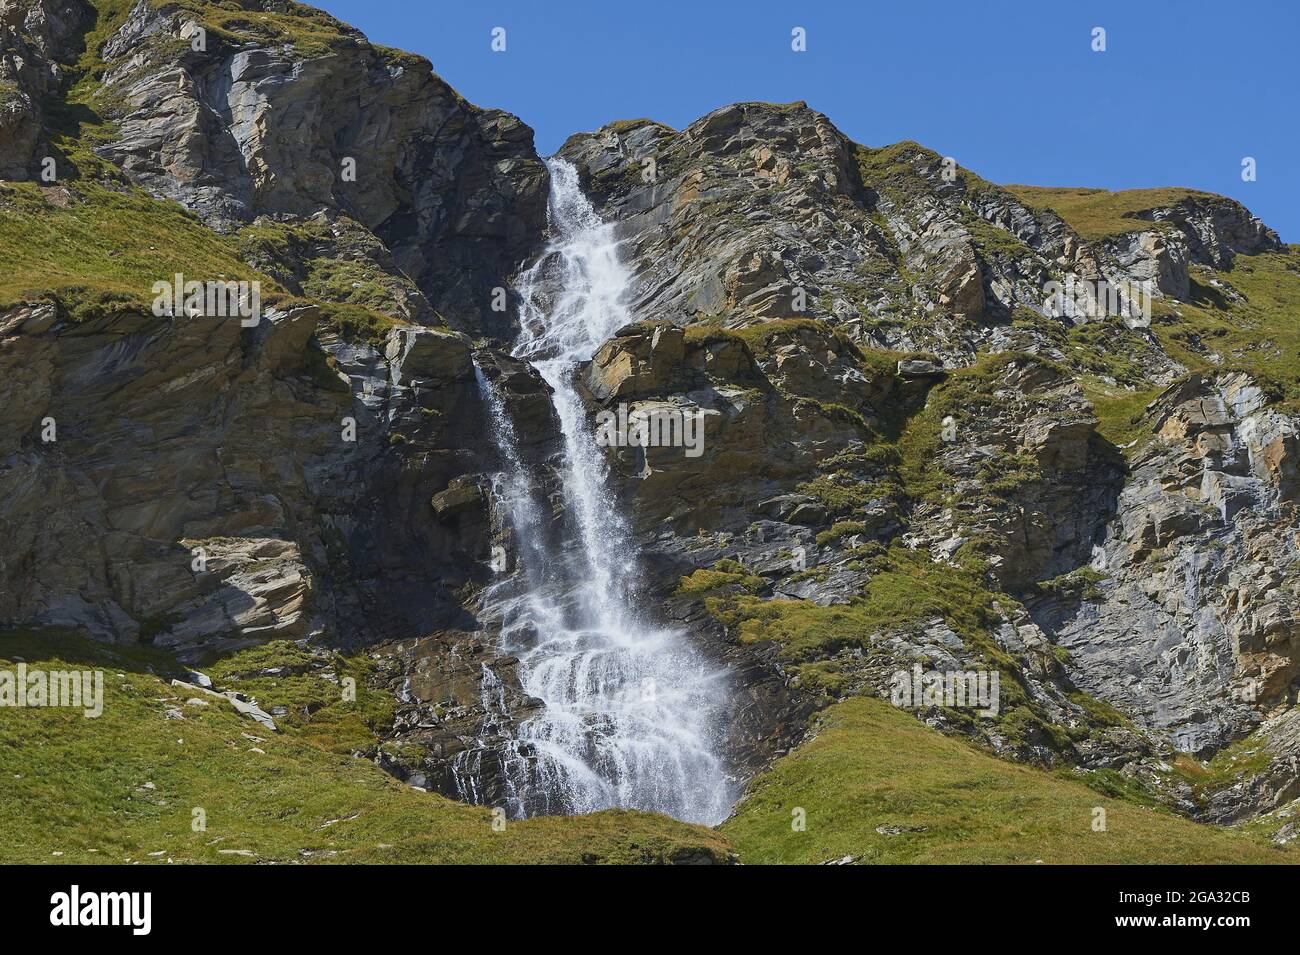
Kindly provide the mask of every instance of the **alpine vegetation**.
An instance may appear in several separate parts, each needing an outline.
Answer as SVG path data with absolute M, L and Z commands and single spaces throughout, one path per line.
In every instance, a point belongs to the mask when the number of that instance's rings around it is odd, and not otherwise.
M 429 50 L 464 44 L 458 71 L 492 70 L 492 88 L 535 105 L 529 120 L 467 100 L 422 56 L 378 45 L 325 11 L 290 0 L 0 0 L 0 862 L 115 863 L 1291 863 L 1300 847 L 1300 248 L 1283 240 L 1290 169 L 1251 97 L 1288 107 L 1272 61 L 1228 63 L 1265 78 L 1224 108 L 1219 85 L 1140 52 L 1136 9 L 1094 28 L 1043 4 L 993 4 L 978 17 L 1035 45 L 1014 103 L 995 86 L 955 7 L 918 28 L 909 4 L 772 23 L 732 3 L 746 29 L 671 34 L 683 71 L 642 69 L 673 22 L 609 6 L 592 43 L 563 4 L 528 26 L 504 9 L 489 27 L 453 4 L 414 17 L 378 3 L 366 14 Z M 943 37 L 965 101 L 998 102 L 1015 122 L 960 123 L 927 145 L 885 140 L 897 104 L 862 82 L 861 41 L 875 35 L 882 64 L 921 63 Z M 1066 186 L 1000 184 L 989 177 L 1068 181 L 1031 130 L 1138 78 L 1150 88 L 1189 84 L 1142 121 L 1155 147 L 1113 161 L 1088 136 L 1069 143 L 1075 165 L 1092 156 L 1098 181 Z M 574 62 L 612 97 L 635 85 L 659 118 L 603 117 L 575 132 L 564 70 L 535 72 L 537 62 Z M 72 889 L 56 918 L 149 926 L 149 903 Z M 791 102 L 730 102 L 673 126 L 722 62 L 734 89 L 788 89 Z M 1262 30 L 1277 18 L 1265 3 L 1234 12 L 1234 31 Z M 1111 190 L 1121 177 L 1156 182 L 1182 170 L 1190 186 Z M 1048 83 L 1041 63 L 1087 72 L 1086 83 Z

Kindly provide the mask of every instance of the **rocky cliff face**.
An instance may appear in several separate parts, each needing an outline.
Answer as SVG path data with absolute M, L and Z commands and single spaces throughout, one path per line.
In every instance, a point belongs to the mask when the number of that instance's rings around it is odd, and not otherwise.
M 5 492 L 8 534 L 2 612 L 7 619 L 83 628 L 108 640 L 144 640 L 175 649 L 186 659 L 280 637 L 424 629 L 457 616 L 458 602 L 449 594 L 473 572 L 474 533 L 432 522 L 413 526 L 402 516 L 408 508 L 426 509 L 433 494 L 474 463 L 474 422 L 457 413 L 475 394 L 469 348 L 459 336 L 429 328 L 394 331 L 385 354 L 355 348 L 322 331 L 314 307 L 269 313 L 253 335 L 227 319 L 188 320 L 161 326 L 154 317 L 130 314 L 74 325 L 49 306 L 13 310 L 5 315 Z M 44 444 L 39 437 L 46 418 L 57 428 L 56 440 Z M 351 423 L 357 440 L 343 440 Z
M 639 446 L 608 449 L 618 491 L 641 545 L 647 595 L 735 676 L 727 709 L 729 765 L 746 777 L 801 739 L 808 715 L 846 695 L 890 695 L 894 675 L 913 667 L 998 673 L 1002 705 L 991 717 L 944 705 L 919 707 L 923 720 L 1019 760 L 1104 774 L 1189 812 L 1230 821 L 1297 797 L 1297 397 L 1291 332 L 1300 289 L 1297 254 L 1235 201 L 1173 189 L 1129 195 L 997 186 L 912 142 L 868 149 L 805 105 L 736 104 L 677 131 L 644 119 L 573 136 L 561 151 L 620 238 L 636 277 L 627 324 L 580 371 L 589 411 L 702 414 L 702 454 Z M 555 489 L 560 435 L 546 384 L 508 353 L 515 331 L 509 280 L 544 242 L 547 176 L 519 119 L 467 104 L 418 58 L 380 48 L 320 12 L 274 0 L 242 3 L 242 14 L 197 3 L 0 2 L 0 209 L 0 232 L 30 251 L 43 221 L 65 223 L 71 263 L 20 255 L 0 301 L 0 488 L 6 540 L 0 555 L 0 622 L 76 626 L 108 642 L 148 641 L 192 662 L 277 638 L 377 648 L 380 681 L 398 700 L 391 747 L 371 754 L 408 782 L 452 792 L 457 755 L 475 752 L 481 798 L 499 799 L 489 688 L 517 721 L 535 708 L 479 612 L 495 546 L 510 543 L 491 477 L 501 466 L 474 367 L 503 394 L 528 463 Z M 268 294 L 261 323 L 150 313 L 147 292 L 178 263 L 193 279 L 259 278 Z M 1223 777 L 1186 768 L 1245 746 L 1252 771 Z M 1099 283 L 1147 283 L 1153 301 L 1098 300 Z M 138 236 L 143 221 L 166 223 L 166 240 Z M 1081 297 L 1049 294 L 1051 284 L 1088 289 Z M 53 157 L 59 178 L 42 181 L 42 159 Z
M 297 46 L 233 37 L 208 24 L 203 50 L 192 49 L 204 21 L 189 10 L 140 1 L 104 45 L 101 101 L 114 104 L 105 112 L 120 119 L 120 133 L 95 151 L 122 168 L 132 181 L 190 207 L 215 228 L 228 228 L 263 214 L 303 218 L 322 210 L 345 213 L 382 239 L 399 269 L 419 285 L 434 306 L 453 324 L 480 325 L 493 288 L 501 287 L 531 250 L 544 224 L 545 171 L 532 149 L 531 131 L 512 115 L 472 107 L 430 71 L 427 60 L 374 48 L 351 28 L 329 21 L 328 56 L 305 56 Z
M 742 314 L 757 318 L 826 316 L 872 347 L 927 351 L 967 362 L 980 347 L 1015 348 L 1060 358 L 1048 334 L 1016 326 L 1017 311 L 1047 312 L 1044 286 L 1051 280 L 1153 282 L 1154 294 L 1185 299 L 1189 293 L 1188 262 L 1218 265 L 1237 251 L 1258 252 L 1281 248 L 1276 236 L 1236 204 L 1218 197 L 1140 211 L 1165 227 L 1089 242 L 1073 232 L 1054 212 L 1032 210 L 1017 197 L 911 142 L 874 150 L 852 143 L 824 117 L 802 105 L 741 104 L 715 111 L 678 133 L 646 120 L 618 124 L 571 138 L 561 153 L 576 163 L 610 216 L 623 223 L 642 274 L 637 307 L 672 321 L 724 320 Z M 1181 370 L 1168 357 L 1149 351 L 1147 374 L 1167 377 Z M 1060 306 L 1069 318 L 1084 315 L 1069 301 Z M 1133 348 L 1150 342 L 1135 332 Z
M 215 229 L 230 230 L 261 215 L 296 218 L 348 215 L 382 240 L 397 269 L 417 283 L 440 312 L 452 323 L 481 325 L 493 288 L 502 287 L 534 245 L 545 221 L 545 170 L 533 152 L 530 130 L 509 113 L 474 108 L 439 79 L 422 58 L 373 47 L 359 33 L 317 11 L 266 3 L 282 33 L 259 32 L 257 19 L 215 20 L 223 11 L 196 4 L 139 2 L 109 28 L 87 63 L 98 83 L 78 109 L 110 124 L 93 149 L 143 188 L 189 207 Z M 86 0 L 12 1 L 3 8 L 3 65 L 0 70 L 5 151 L 0 156 L 7 178 L 27 178 L 46 156 L 64 160 L 41 134 L 50 99 L 67 86 L 88 27 L 118 10 L 106 3 L 101 18 Z
M 717 111 L 678 132 L 648 121 L 621 123 L 570 139 L 563 149 L 620 228 L 637 269 L 636 308 L 649 324 L 610 343 L 587 372 L 592 399 L 606 407 L 696 406 L 706 412 L 708 451 L 701 458 L 622 452 L 625 491 L 669 577 L 701 567 L 743 568 L 751 582 L 729 575 L 701 601 L 735 638 L 775 648 L 774 664 L 803 691 L 888 693 L 887 675 L 914 660 L 945 661 L 949 668 L 1013 661 L 1006 674 L 1022 694 L 998 724 L 964 726 L 994 747 L 1034 761 L 1119 768 L 1189 809 L 1221 817 L 1231 800 L 1208 797 L 1164 770 L 1177 751 L 1208 757 L 1292 705 L 1295 640 L 1290 494 L 1295 418 L 1269 405 L 1249 375 L 1193 374 L 1160 325 L 1177 326 L 1183 307 L 1230 283 L 1234 258 L 1280 252 L 1279 239 L 1235 202 L 1192 194 L 1131 211 L 1112 234 L 1079 233 L 1053 212 L 955 167 L 913 143 L 875 150 L 855 145 L 807 107 L 744 104 Z M 963 634 L 953 631 L 953 612 L 893 623 L 853 615 L 881 581 L 918 554 L 993 595 L 986 620 Z M 1149 282 L 1156 326 L 1122 304 L 1109 315 L 1093 301 L 1053 301 L 1044 288 Z M 1118 422 L 1132 439 L 1122 448 L 1102 432 L 1090 395 L 1110 403 L 1117 383 L 1132 393 L 1167 387 L 1150 408 Z M 1256 810 L 1292 797 L 1287 772 L 1274 770 L 1273 782 L 1255 787 Z M 1296 757 L 1272 727 L 1279 765 Z M 847 608 L 841 619 L 810 613 L 808 605 Z M 839 633 L 808 639 L 833 620 Z
M 0 7 L 0 179 L 23 179 L 40 172 L 41 147 L 47 145 L 46 126 L 48 98 L 59 92 L 79 51 L 75 39 L 93 17 L 93 8 L 80 0 L 49 0 L 39 3 L 29 3 L 24 0 L 5 0 Z
M 1162 394 L 1147 412 L 1145 421 L 1157 439 L 1138 455 L 1092 565 L 1107 573 L 1097 599 L 1066 610 L 1047 601 L 1040 611 L 1056 642 L 1071 652 L 1075 682 L 1172 735 L 1181 751 L 1210 754 L 1255 728 L 1266 715 L 1294 700 L 1297 671 L 1296 592 L 1293 503 L 1296 490 L 1296 420 L 1267 407 L 1260 389 L 1242 374 L 1193 376 Z
M 215 242 L 288 298 L 251 329 L 229 319 L 157 319 L 145 308 L 153 281 L 172 277 L 147 262 L 160 246 L 149 245 L 126 279 L 72 259 L 69 270 L 85 283 L 7 304 L 4 314 L 6 549 L 0 614 L 7 620 L 81 626 L 108 640 L 146 639 L 192 658 L 276 637 L 423 632 L 464 617 L 456 589 L 484 571 L 486 527 L 453 511 L 417 525 L 406 517 L 484 463 L 469 340 L 446 327 L 490 328 L 494 295 L 542 237 L 546 183 L 526 126 L 506 114 L 473 108 L 431 73 L 425 60 L 373 48 L 358 33 L 315 11 L 272 2 L 263 8 L 287 34 L 267 37 L 246 22 L 214 22 L 203 5 L 70 3 L 9 3 L 3 10 L 4 77 L 18 92 L 5 104 L 4 175 L 43 184 L 36 193 L 13 192 L 7 210 L 15 226 L 64 209 L 75 216 L 108 202 L 95 180 L 120 192 L 132 186 L 180 203 L 228 239 L 205 239 L 186 221 L 175 240 L 190 280 L 234 279 L 204 270 L 202 252 Z M 83 137 L 72 141 L 50 113 L 82 113 Z M 109 304 L 88 318 L 80 304 L 102 298 Z M 40 172 L 47 157 L 56 173 L 50 186 Z M 40 437 L 46 420 L 57 430 L 52 441 Z

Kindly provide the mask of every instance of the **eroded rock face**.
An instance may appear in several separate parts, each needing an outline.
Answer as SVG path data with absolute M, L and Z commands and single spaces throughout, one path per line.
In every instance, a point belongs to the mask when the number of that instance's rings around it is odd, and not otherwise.
M 872 412 L 870 404 L 903 400 L 901 385 L 889 377 L 868 376 L 852 346 L 823 329 L 796 325 L 772 335 L 759 362 L 741 339 L 723 335 L 686 338 L 682 330 L 670 325 L 632 326 L 607 344 L 586 368 L 584 382 L 601 408 L 615 414 L 621 406 L 628 415 L 692 417 L 698 420 L 697 453 L 682 444 L 612 448 L 622 473 L 631 480 L 638 524 L 644 528 L 671 528 L 680 533 L 745 529 L 757 516 L 755 504 L 790 491 L 797 480 L 815 476 L 818 462 L 862 443 Z M 842 400 L 860 411 L 860 419 L 818 407 L 818 401 Z M 828 516 L 823 508 L 817 523 Z
M 0 179 L 24 179 L 41 174 L 43 160 L 58 157 L 47 149 L 48 137 L 45 128 L 45 100 L 62 87 L 77 56 L 80 32 L 92 19 L 93 9 L 83 0 L 3 0 L 0 4 Z
M 79 627 L 108 640 L 146 639 L 175 649 L 186 659 L 280 637 L 300 637 L 325 628 L 335 637 L 418 631 L 461 618 L 464 612 L 454 590 L 485 570 L 487 527 L 482 504 L 438 513 L 430 502 L 460 476 L 482 467 L 474 449 L 481 416 L 468 344 L 454 333 L 414 327 L 395 331 L 385 354 L 326 336 L 319 342 L 315 308 L 269 313 L 255 330 L 230 319 L 166 319 L 127 313 L 79 325 L 42 306 L 17 308 L 0 318 L 4 421 L 0 475 L 8 540 L 3 556 L 0 618 Z
M 173 649 L 181 659 L 208 653 L 222 653 L 274 639 L 298 639 L 309 633 L 308 601 L 313 589 L 310 573 L 295 542 L 274 538 L 218 538 L 209 540 L 181 540 L 180 545 L 198 555 L 198 562 L 191 561 L 191 568 L 200 567 L 196 574 L 208 574 L 201 595 L 168 611 L 168 617 L 177 618 L 152 639 L 155 644 Z
M 1193 261 L 1220 269 L 1230 269 L 1237 254 L 1251 255 L 1283 249 L 1283 245 L 1275 231 L 1269 228 L 1239 203 L 1224 197 L 1206 195 L 1187 198 L 1171 206 L 1154 209 L 1141 215 L 1155 222 L 1168 222 L 1176 227 L 1187 245 L 1190 257 Z
M 825 325 L 798 322 L 772 326 L 758 339 L 652 323 L 626 327 L 598 353 L 583 375 L 596 407 L 604 411 L 703 413 L 702 453 L 690 456 L 682 446 L 610 449 L 625 500 L 642 538 L 651 585 L 675 621 L 756 673 L 744 685 L 763 702 L 754 709 L 784 714 L 761 736 L 741 736 L 735 747 L 757 766 L 798 736 L 798 717 L 819 705 L 819 690 L 805 665 L 834 674 L 838 692 L 889 696 L 893 675 L 924 660 L 926 668 L 977 670 L 988 660 L 939 618 L 842 635 L 849 646 L 810 658 L 786 655 L 775 645 L 746 646 L 678 582 L 694 571 L 728 565 L 743 568 L 762 598 L 832 607 L 852 605 L 879 571 L 868 558 L 897 543 L 944 565 L 977 540 L 989 555 L 990 577 L 1011 593 L 1085 564 L 1102 535 L 1122 482 L 1122 459 L 1097 436 L 1090 406 L 1073 381 L 1059 370 L 1033 359 L 1007 362 L 980 402 L 970 401 L 957 428 L 929 464 L 955 483 L 957 506 L 907 505 L 899 493 L 899 463 L 878 434 L 919 413 L 946 371 L 935 362 L 915 359 L 881 367 Z M 1007 602 L 990 639 L 1014 660 L 1035 719 L 1067 726 L 1088 725 L 1052 644 L 1025 611 Z M 1094 731 L 1061 753 L 1060 742 L 1032 732 L 1012 738 L 998 722 L 974 722 L 960 727 L 999 752 L 1050 766 L 1061 760 L 1094 767 L 1121 765 L 1162 752 L 1160 741 L 1120 727 Z M 988 465 L 1000 459 L 1013 459 L 1034 473 L 999 495 L 987 493 Z M 950 716 L 935 710 L 926 719 L 950 727 Z
M 1217 378 L 1194 377 L 1166 392 L 1147 414 L 1155 440 L 1136 461 L 1093 565 L 1108 575 L 1099 585 L 1102 597 L 1067 610 L 1049 606 L 1040 615 L 1053 639 L 1072 654 L 1071 675 L 1079 684 L 1169 733 L 1185 752 L 1210 753 L 1253 728 L 1270 709 L 1293 701 L 1300 662 L 1300 630 L 1297 626 L 1297 553 L 1290 513 L 1296 494 L 1297 426 L 1294 420 L 1267 407 L 1260 390 L 1242 375 L 1224 375 Z
M 1190 278 L 1187 271 L 1188 253 L 1184 243 L 1177 237 L 1170 237 L 1157 232 L 1138 232 L 1103 241 L 1103 249 L 1117 266 L 1122 282 L 1145 283 L 1160 293 L 1185 301 L 1190 296 Z M 1097 268 L 1098 275 L 1104 274 L 1103 269 Z
M 1114 510 L 1126 467 L 1117 451 L 1097 435 L 1092 408 L 1075 381 L 1059 370 L 1035 361 L 1010 361 L 979 395 L 951 418 L 950 431 L 932 465 L 951 481 L 954 493 L 948 502 L 924 502 L 915 509 L 907 539 L 914 546 L 924 547 L 936 560 L 945 560 L 976 539 L 988 555 L 995 578 L 1009 592 L 1016 593 L 1033 584 L 1088 565 Z
M 808 302 L 816 302 L 821 284 L 813 278 L 821 270 L 884 257 L 885 235 L 850 198 L 858 188 L 851 144 L 822 116 L 801 106 L 781 108 L 742 104 L 714 112 L 679 133 L 654 123 L 626 124 L 571 138 L 560 153 L 579 168 L 590 190 L 633 243 L 629 250 L 641 274 L 634 306 L 638 313 L 680 323 L 737 310 L 767 319 L 809 313 L 795 304 L 792 288 L 803 287 Z M 814 248 L 812 234 L 834 236 L 826 250 Z M 641 179 L 649 160 L 655 161 L 653 184 Z M 852 217 L 842 226 L 834 224 L 840 216 Z
M 102 49 L 107 66 L 100 98 L 119 123 L 120 137 L 97 150 L 150 192 L 178 200 L 216 228 L 229 228 L 261 215 L 309 217 L 324 209 L 342 211 L 381 238 L 399 269 L 411 278 L 449 322 L 461 326 L 492 318 L 490 299 L 532 250 L 545 225 L 546 174 L 533 149 L 531 130 L 510 114 L 471 107 L 435 75 L 423 58 L 373 48 L 359 33 L 336 23 L 340 35 L 326 56 L 304 56 L 294 46 L 230 40 L 209 31 L 203 50 L 193 50 L 194 20 L 190 14 L 141 1 Z
M 1290 709 L 1276 709 L 1261 725 L 1252 745 L 1245 749 L 1244 756 L 1257 758 L 1265 753 L 1266 763 L 1261 770 L 1243 775 L 1229 785 L 1211 794 L 1202 812 L 1206 818 L 1216 822 L 1230 823 L 1282 808 L 1300 797 L 1300 715 L 1294 707 Z M 1297 827 L 1293 821 L 1275 835 L 1275 841 L 1282 845 L 1297 838 Z
M 103 639 L 149 639 L 191 658 L 272 638 L 321 635 L 353 642 L 468 622 L 460 587 L 485 574 L 490 522 L 476 476 L 491 456 L 468 342 L 446 325 L 508 331 L 509 319 L 490 307 L 494 292 L 541 241 L 547 179 L 528 128 L 508 114 L 472 107 L 432 73 L 426 60 L 372 47 L 362 35 L 316 11 L 289 10 L 329 37 L 328 50 L 258 38 L 254 30 L 201 30 L 193 12 L 141 0 L 96 52 L 105 65 L 93 101 L 117 132 L 97 150 L 136 184 L 188 206 L 219 232 L 254 223 L 239 239 L 243 256 L 297 296 L 367 306 L 408 324 L 382 340 L 360 340 L 323 327 L 314 308 L 271 311 L 255 330 L 217 319 L 161 320 L 132 309 L 78 325 L 53 301 L 22 302 L 2 313 L 6 514 L 14 545 L 5 551 L 0 619 L 81 626 Z M 64 87 L 95 10 L 82 0 L 11 0 L 0 8 L 0 177 L 30 178 L 49 129 L 41 104 Z M 286 14 L 284 3 L 245 4 L 254 25 L 257 13 Z M 41 441 L 44 419 L 54 422 L 58 441 Z
M 542 702 L 526 695 L 520 688 L 517 659 L 503 655 L 496 647 L 492 632 L 451 630 L 395 647 L 391 688 L 400 699 L 393 733 L 413 756 L 380 760 L 387 770 L 412 785 L 487 805 L 504 805 L 512 795 L 502 761 L 510 743 L 514 723 L 525 720 L 539 710 Z M 544 811 L 546 806 L 531 806 L 536 811 Z
M 1032 314 L 1068 326 L 1094 317 L 1059 311 L 1045 290 L 1048 282 L 1150 282 L 1153 297 L 1188 298 L 1187 247 L 1179 232 L 1149 231 L 1115 242 L 1083 242 L 1053 212 L 1034 212 L 1010 194 L 911 142 L 875 150 L 853 144 L 825 117 L 801 104 L 748 104 L 719 109 L 678 132 L 649 121 L 620 123 L 569 138 L 560 154 L 576 165 L 607 217 L 617 220 L 638 278 L 633 305 L 638 316 L 682 324 L 701 321 L 738 325 L 764 319 L 803 317 L 826 320 L 864 346 L 932 352 L 955 364 L 968 364 L 977 349 L 1019 350 L 1058 360 L 1064 357 L 1054 336 L 1016 319 Z M 1169 382 L 1182 371 L 1141 329 L 1126 329 L 1152 378 Z
M 380 239 L 351 217 L 325 209 L 301 222 L 295 223 L 259 216 L 245 234 L 241 249 L 246 262 L 276 280 L 294 295 L 310 298 L 336 299 L 345 295 L 347 301 L 370 308 L 398 320 L 425 326 L 445 324 L 411 277 L 404 272 Z M 365 292 L 353 291 L 359 285 Z M 365 275 L 365 283 L 357 280 Z

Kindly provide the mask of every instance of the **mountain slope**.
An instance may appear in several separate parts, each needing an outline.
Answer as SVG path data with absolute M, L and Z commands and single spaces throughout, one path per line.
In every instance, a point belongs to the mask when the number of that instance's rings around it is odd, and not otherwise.
M 579 372 L 587 411 L 704 410 L 703 454 L 672 447 L 609 449 L 613 488 L 641 544 L 640 599 L 730 673 L 725 757 L 754 793 L 722 831 L 745 859 L 1028 859 L 1036 842 L 1071 860 L 1281 856 L 1258 840 L 1107 802 L 1122 823 L 1099 841 L 1076 818 L 1093 796 L 1052 772 L 1093 781 L 1115 797 L 1208 821 L 1278 830 L 1300 796 L 1300 640 L 1297 547 L 1300 254 L 1233 200 L 1181 188 L 1122 192 L 995 185 L 914 142 L 864 147 L 805 104 L 736 103 L 678 130 L 644 119 L 574 135 L 560 151 L 622 241 L 633 316 Z M 482 813 L 384 782 L 372 765 L 419 787 L 450 793 L 456 757 L 486 753 L 533 709 L 481 599 L 513 542 L 494 477 L 503 467 L 480 382 L 497 387 L 557 527 L 564 523 L 560 428 L 547 383 L 509 351 L 519 331 L 513 277 L 545 247 L 548 175 L 519 119 L 465 102 L 418 57 L 379 47 L 319 10 L 277 0 L 9 0 L 0 14 L 0 498 L 0 625 L 68 628 L 127 654 L 138 648 L 236 679 L 247 655 L 367 654 L 360 683 L 385 702 L 366 723 L 310 719 L 280 757 L 291 772 L 340 790 L 316 816 L 364 804 L 383 821 L 335 849 L 369 861 L 390 830 L 440 825 L 475 835 L 401 843 L 403 858 L 571 860 L 590 831 L 598 859 L 726 857 L 724 839 L 658 819 L 612 815 L 525 824 L 538 841 L 477 842 Z M 922 795 L 968 772 L 1043 814 L 999 850 L 1005 828 L 976 804 L 947 803 L 979 830 L 941 826 L 943 800 L 918 805 L 931 836 L 874 836 L 886 775 L 909 768 Z M 999 676 L 1002 696 L 991 719 L 958 705 L 917 705 L 914 719 L 876 706 L 915 667 Z M 252 328 L 220 315 L 155 314 L 153 283 L 179 274 L 199 282 L 258 281 L 264 312 Z M 822 812 L 851 814 L 840 837 L 786 843 L 780 807 L 806 784 Z M 288 828 L 243 801 L 269 859 L 318 845 L 305 817 Z M 137 726 L 160 727 L 148 697 L 172 692 L 139 674 L 111 745 L 128 748 Z M 10 732 L 18 776 L 56 753 L 46 713 Z M 119 811 L 114 780 L 98 777 L 81 792 L 76 826 Z M 29 859 L 45 857 L 30 787 L 13 808 Z M 138 856 L 152 836 L 190 838 L 152 817 L 121 830 L 122 846 Z M 915 767 L 894 767 L 876 736 L 926 755 Z M 204 739 L 206 760 L 238 725 L 229 713 Z M 167 732 L 133 757 L 140 768 L 163 758 Z M 222 759 L 211 779 L 242 778 L 248 767 Z M 269 707 L 280 689 L 258 677 L 248 687 Z M 95 724 L 84 722 L 75 746 L 94 746 Z
M 19 657 L 33 668 L 106 667 L 104 714 L 94 720 L 56 709 L 0 710 L 0 771 L 4 780 L 0 822 L 6 834 L 6 863 L 436 863 L 453 864 L 704 863 L 729 861 L 725 841 L 710 831 L 649 814 L 613 812 L 577 818 L 551 817 L 502 824 L 485 808 L 467 806 L 399 784 L 367 760 L 355 759 L 347 749 L 371 736 L 352 709 L 335 701 L 333 719 L 317 708 L 324 699 L 337 700 L 337 687 L 309 673 L 267 678 L 223 679 L 221 685 L 256 691 L 267 708 L 277 699 L 314 709 L 309 723 L 295 727 L 297 713 L 280 720 L 282 732 L 271 732 L 199 690 L 172 685 L 149 672 L 167 665 L 164 655 L 100 649 L 57 632 L 0 633 L 0 668 L 12 669 Z M 230 667 L 258 673 L 295 658 L 282 654 L 230 660 Z M 356 710 L 379 719 L 385 702 L 361 683 Z M 339 673 L 363 676 L 368 660 L 331 661 Z
M 754 863 L 815 863 L 850 858 L 857 863 L 919 864 L 1270 864 L 1294 862 L 1294 851 L 1270 845 L 1261 831 L 1246 833 L 1196 825 L 1167 812 L 1104 796 L 1065 774 L 1055 776 L 993 759 L 957 741 L 940 736 L 883 701 L 857 698 L 836 704 L 822 715 L 819 734 L 754 781 L 748 797 L 721 829 L 744 861 Z M 793 829 L 794 810 L 803 809 L 802 830 Z
M 876 701 L 851 700 L 828 710 L 816 739 L 765 773 L 719 834 L 649 814 L 621 812 L 494 823 L 491 813 L 401 785 L 350 751 L 375 745 L 369 721 L 381 726 L 392 703 L 366 685 L 367 658 L 313 657 L 282 644 L 230 657 L 212 674 L 218 685 L 248 693 L 276 715 L 279 732 L 271 732 L 198 689 L 174 686 L 150 672 L 170 667 L 165 653 L 99 647 L 61 632 L 0 633 L 0 668 L 12 668 L 20 658 L 33 668 L 105 667 L 107 680 L 104 714 L 95 720 L 54 710 L 0 710 L 0 771 L 6 781 L 0 813 L 10 863 L 587 863 L 820 862 L 849 855 L 862 862 L 1194 862 L 1271 863 L 1291 861 L 1292 851 L 1268 846 L 1262 829 L 1248 833 L 1219 831 L 1097 794 L 1080 784 L 990 758 Z M 338 703 L 337 677 L 361 676 L 357 706 Z M 1106 809 L 1107 832 L 1092 831 L 1093 809 Z M 805 831 L 790 828 L 795 805 L 808 813 Z
M 572 136 L 563 149 L 619 230 L 638 275 L 636 306 L 647 320 L 598 355 L 587 378 L 600 406 L 677 404 L 713 410 L 706 454 L 693 461 L 662 452 L 622 455 L 623 488 L 661 562 L 682 574 L 735 561 L 752 576 L 743 584 L 723 576 L 724 594 L 693 586 L 684 615 L 717 621 L 721 641 L 776 650 L 787 679 L 819 698 L 887 692 L 889 677 L 919 659 L 938 669 L 1000 669 L 1006 706 L 992 726 L 946 711 L 927 716 L 1023 760 L 1124 769 L 1184 811 L 1228 819 L 1286 803 L 1297 795 L 1292 758 L 1297 647 L 1295 523 L 1298 367 L 1293 346 L 1300 295 L 1300 256 L 1234 201 L 1186 190 L 1102 191 L 1000 188 L 911 142 L 877 149 L 855 145 L 806 105 L 748 103 L 720 109 L 679 131 L 645 120 Z M 1152 771 L 1179 751 L 1205 758 L 1258 729 L 1253 744 L 1272 754 L 1268 772 L 1218 798 Z M 685 328 L 684 351 L 652 347 L 665 321 Z M 1121 290 L 1144 284 L 1150 300 L 1098 298 L 1101 281 Z M 924 599 L 926 576 L 956 584 L 937 601 Z M 1089 290 L 1086 296 L 1054 297 L 1052 286 Z

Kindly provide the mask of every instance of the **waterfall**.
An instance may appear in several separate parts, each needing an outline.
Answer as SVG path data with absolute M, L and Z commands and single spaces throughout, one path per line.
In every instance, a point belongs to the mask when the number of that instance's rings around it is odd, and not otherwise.
M 514 817 L 539 812 L 583 813 L 616 806 L 661 812 L 684 820 L 713 824 L 726 816 L 735 794 L 717 753 L 724 675 L 698 652 L 682 632 L 653 625 L 642 611 L 637 575 L 637 556 L 628 525 L 608 487 L 607 465 L 575 385 L 575 370 L 631 318 L 624 300 L 632 276 L 619 258 L 613 228 L 601 220 L 579 188 L 575 169 L 555 157 L 547 161 L 551 176 L 548 249 L 519 278 L 521 332 L 513 355 L 532 364 L 550 386 L 563 438 L 562 488 L 567 522 L 559 544 L 544 539 L 537 481 L 521 461 L 515 429 L 500 397 L 480 372 L 479 383 L 496 432 L 504 470 L 496 478 L 495 495 L 507 515 L 514 544 L 515 570 L 485 594 L 485 612 L 500 624 L 502 651 L 517 658 L 523 692 L 542 701 L 540 710 L 522 720 L 499 752 L 507 812 Z M 485 674 L 485 724 L 502 722 L 490 706 L 504 705 L 496 676 Z M 459 782 L 482 756 L 463 755 L 455 771 L 462 797 L 476 798 L 474 781 Z

